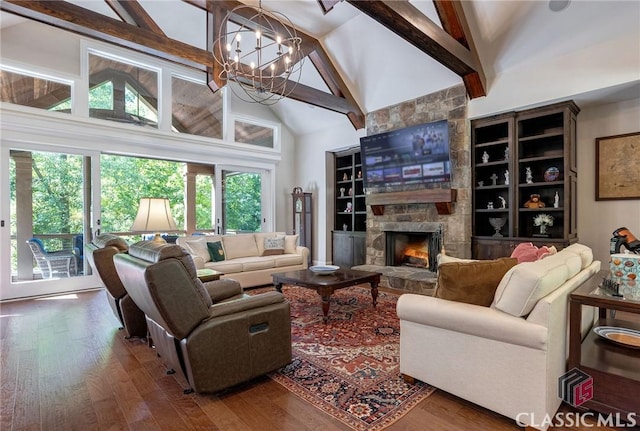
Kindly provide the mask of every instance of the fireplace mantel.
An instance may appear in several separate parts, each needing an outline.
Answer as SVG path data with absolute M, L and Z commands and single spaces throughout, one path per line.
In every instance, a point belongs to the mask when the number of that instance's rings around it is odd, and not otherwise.
M 452 203 L 456 201 L 456 189 L 425 189 L 421 190 L 396 192 L 382 193 L 376 193 L 367 195 L 366 202 L 371 208 L 374 215 L 384 215 L 384 206 L 389 205 L 415 204 L 424 203 L 435 203 L 438 214 L 443 215 L 449 215 L 452 211 Z

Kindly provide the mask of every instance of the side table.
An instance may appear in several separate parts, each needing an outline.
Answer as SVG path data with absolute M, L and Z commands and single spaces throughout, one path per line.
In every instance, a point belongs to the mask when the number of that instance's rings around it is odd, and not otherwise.
M 212 281 L 219 280 L 222 275 L 224 275 L 224 273 L 212 269 L 204 268 L 202 269 L 198 269 L 197 272 L 197 276 L 203 283 Z
M 609 270 L 602 270 L 570 294 L 569 349 L 568 369 L 578 368 L 593 378 L 593 398 L 579 406 L 606 414 L 619 413 L 623 419 L 631 412 L 640 413 L 640 350 L 603 339 L 592 330 L 581 340 L 582 305 L 599 307 L 599 317 L 596 326 L 612 326 L 640 330 L 640 324 L 609 317 L 607 317 L 607 310 L 617 310 L 633 313 L 640 313 L 640 301 L 636 294 L 623 297 L 617 297 L 600 288 L 602 282 L 609 274 Z M 637 292 L 640 285 L 636 285 L 633 289 Z

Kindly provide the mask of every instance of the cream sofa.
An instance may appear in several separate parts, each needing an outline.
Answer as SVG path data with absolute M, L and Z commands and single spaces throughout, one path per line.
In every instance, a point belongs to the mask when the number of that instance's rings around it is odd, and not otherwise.
M 192 256 L 197 269 L 207 268 L 219 271 L 224 274 L 221 278 L 230 278 L 238 281 L 243 288 L 258 286 L 272 283 L 271 274 L 275 273 L 307 269 L 309 252 L 308 248 L 297 245 L 298 235 L 287 235 L 283 232 L 270 232 L 268 233 L 255 233 L 231 235 L 198 235 L 178 238 L 176 243 L 187 250 Z M 265 239 L 273 240 L 284 238 L 282 254 L 271 254 L 265 251 Z M 224 260 L 212 262 L 210 253 L 207 247 L 207 243 L 213 244 L 219 241 L 224 252 Z
M 398 299 L 397 310 L 400 321 L 400 371 L 408 380 L 417 379 L 515 420 L 520 424 L 546 430 L 545 415 L 554 416 L 561 402 L 558 396 L 558 378 L 566 372 L 568 321 L 568 297 L 571 292 L 600 270 L 600 261 L 593 261 L 592 250 L 583 245 L 574 244 L 555 254 L 538 261 L 518 264 L 506 272 L 495 293 L 493 303 L 488 307 L 413 294 L 404 294 Z M 583 310 L 583 335 L 589 330 L 594 321 L 594 309 Z

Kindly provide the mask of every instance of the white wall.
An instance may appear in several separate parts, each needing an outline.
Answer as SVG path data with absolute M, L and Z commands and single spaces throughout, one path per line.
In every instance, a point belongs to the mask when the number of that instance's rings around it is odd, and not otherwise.
M 297 173 L 298 185 L 302 187 L 304 191 L 313 193 L 313 220 L 314 224 L 313 235 L 313 250 L 312 255 L 315 263 L 322 264 L 331 262 L 332 256 L 332 247 L 331 230 L 333 226 L 333 190 L 327 190 L 326 185 L 328 181 L 326 169 L 326 153 L 357 146 L 359 146 L 359 138 L 366 135 L 364 129 L 356 131 L 347 120 L 330 128 L 311 134 L 299 136 L 297 140 L 298 150 L 296 156 Z
M 516 109 L 521 109 L 548 104 L 554 101 L 573 99 L 580 95 L 599 89 L 613 88 L 640 81 L 640 49 L 638 51 L 637 34 L 625 36 L 558 57 L 534 63 L 525 63 L 501 73 L 492 80 L 487 89 L 488 96 L 470 100 L 468 107 L 468 118 L 476 118 Z
M 626 226 L 636 237 L 640 237 L 640 199 L 631 200 L 595 201 L 595 138 L 635 132 L 640 132 L 640 99 L 635 99 L 622 102 L 607 104 L 585 109 L 579 113 L 577 122 L 578 160 L 578 230 L 579 242 L 587 245 L 594 250 L 594 258 L 599 260 L 606 266 L 609 259 L 609 239 L 616 228 Z M 618 168 L 623 170 L 625 166 Z
M 10 59 L 42 68 L 73 75 L 80 75 L 80 37 L 70 32 L 62 31 L 49 26 L 32 21 L 28 21 L 2 30 L 0 41 L 0 54 L 3 60 Z

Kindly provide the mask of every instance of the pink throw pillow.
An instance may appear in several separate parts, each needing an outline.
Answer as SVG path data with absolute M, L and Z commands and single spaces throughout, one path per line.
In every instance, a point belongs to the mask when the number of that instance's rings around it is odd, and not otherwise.
M 533 262 L 538 260 L 538 248 L 530 242 L 528 243 L 524 243 L 518 244 L 512 253 L 510 257 L 518 259 L 518 263 L 529 262 Z
M 529 262 L 533 262 L 556 253 L 558 252 L 554 245 L 550 247 L 544 246 L 538 248 L 530 242 L 528 243 L 524 243 L 518 244 L 512 253 L 510 257 L 518 259 L 518 263 Z

